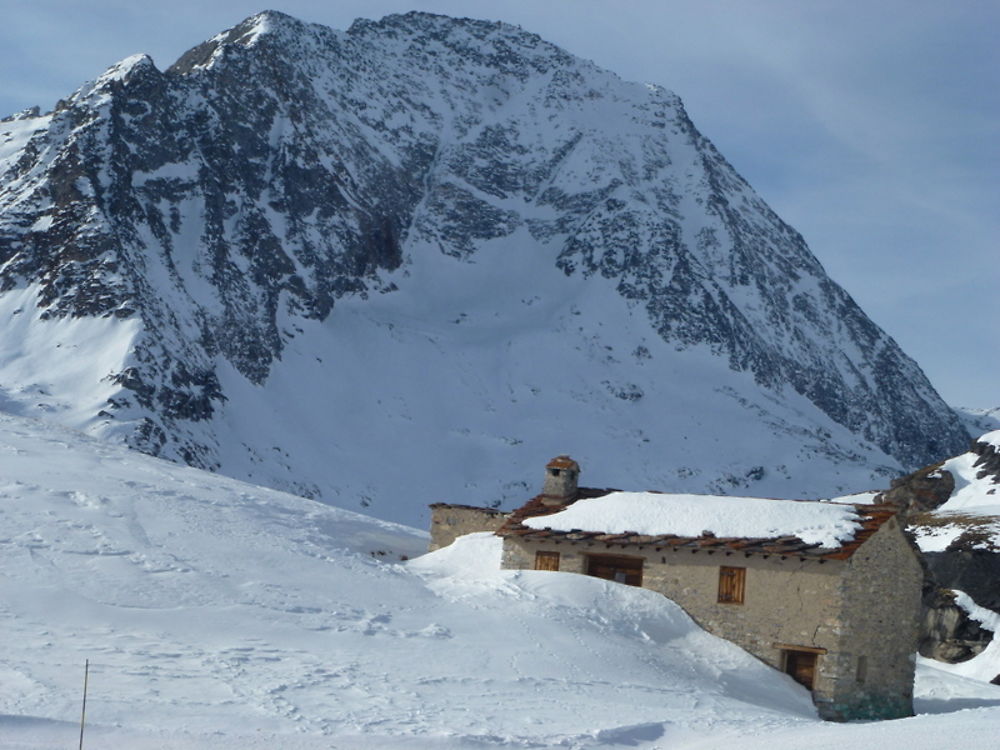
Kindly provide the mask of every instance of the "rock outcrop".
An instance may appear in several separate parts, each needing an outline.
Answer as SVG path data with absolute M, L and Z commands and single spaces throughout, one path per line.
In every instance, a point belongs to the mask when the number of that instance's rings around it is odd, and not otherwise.
M 954 595 L 950 590 L 933 587 L 929 593 L 924 595 L 924 618 L 919 653 L 926 657 L 949 663 L 957 663 L 969 660 L 981 653 L 992 640 L 994 633 L 981 627 L 979 623 L 969 617 L 965 611 L 956 604 Z
M 943 505 L 951 496 L 955 488 L 955 477 L 948 471 L 941 468 L 943 462 L 938 462 L 903 477 L 892 480 L 890 489 L 881 494 L 880 501 L 890 503 L 897 506 L 905 516 L 931 511 Z

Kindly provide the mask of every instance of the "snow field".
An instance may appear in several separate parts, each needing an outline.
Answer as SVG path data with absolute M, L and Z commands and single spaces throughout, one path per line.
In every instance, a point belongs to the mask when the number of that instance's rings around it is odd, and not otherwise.
M 771 675 L 744 652 L 702 632 L 672 603 L 654 594 L 585 578 L 499 571 L 497 538 L 476 538 L 404 566 L 388 561 L 423 551 L 427 535 L 337 509 L 142 456 L 54 427 L 1 416 L 4 477 L 0 487 L 0 609 L 5 635 L 0 644 L 3 681 L 17 690 L 3 693 L 0 715 L 28 717 L 46 732 L 75 714 L 82 660 L 92 661 L 89 719 L 103 731 L 244 732 L 406 736 L 442 734 L 551 742 L 648 722 L 688 727 L 694 705 L 715 706 L 727 721 L 783 722 L 788 706 L 803 720 L 812 714 L 807 698 L 787 680 L 777 679 L 762 694 L 756 686 Z M 0 721 L 0 734 L 23 725 Z
M 400 563 L 399 556 L 419 554 L 428 540 L 422 532 L 136 454 L 52 425 L 0 414 L 0 747 L 47 750 L 76 743 L 83 660 L 92 660 L 88 735 L 95 746 L 189 750 L 241 748 L 336 748 L 631 747 L 644 748 L 761 747 L 775 739 L 818 747 L 866 736 L 864 728 L 819 724 L 806 691 L 733 645 L 701 631 L 676 605 L 656 593 L 586 577 L 543 571 L 499 571 L 499 541 L 490 535 L 471 535 L 438 552 Z M 930 710 L 1000 705 L 1000 689 L 922 666 L 920 688 Z M 932 747 L 921 741 L 954 731 L 955 718 L 923 717 L 870 730 L 906 739 L 908 750 Z M 1000 709 L 981 708 L 971 714 L 968 732 L 984 737 L 999 726 Z

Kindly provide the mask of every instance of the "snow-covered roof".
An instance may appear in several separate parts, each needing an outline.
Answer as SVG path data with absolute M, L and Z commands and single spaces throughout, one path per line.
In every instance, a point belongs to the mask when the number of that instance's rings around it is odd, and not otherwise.
M 828 548 L 839 547 L 854 538 L 862 520 L 853 506 L 818 502 L 726 496 L 617 491 L 601 497 L 582 499 L 553 514 L 524 519 L 524 525 L 532 529 L 583 530 L 617 534 L 629 532 L 652 536 L 670 534 L 682 537 L 712 536 L 729 538 L 767 538 L 796 537 L 805 543 Z
M 798 556 L 803 559 L 847 559 L 898 510 L 886 504 L 863 504 L 726 496 L 632 492 L 580 488 L 575 501 L 564 504 L 552 504 L 551 499 L 540 494 L 513 513 L 497 534 L 532 541 L 600 542 L 619 545 L 659 545 L 676 548 L 737 550 L 749 554 Z

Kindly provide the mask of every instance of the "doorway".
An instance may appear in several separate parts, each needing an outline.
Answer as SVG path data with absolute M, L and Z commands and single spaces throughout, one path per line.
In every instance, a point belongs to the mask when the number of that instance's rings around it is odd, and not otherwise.
M 811 691 L 814 686 L 818 654 L 814 652 L 791 650 L 784 650 L 784 672 L 791 676 L 794 680 Z
M 643 558 L 638 558 L 604 555 L 589 555 L 587 559 L 587 575 L 636 586 L 642 586 L 642 580 Z

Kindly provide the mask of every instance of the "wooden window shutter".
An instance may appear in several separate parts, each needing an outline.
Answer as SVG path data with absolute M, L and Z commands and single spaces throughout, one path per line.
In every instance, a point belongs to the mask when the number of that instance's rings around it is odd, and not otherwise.
M 560 553 L 556 552 L 542 551 L 537 551 L 535 558 L 535 570 L 544 570 L 559 571 Z
M 746 568 L 721 566 L 719 575 L 718 603 L 744 604 Z

